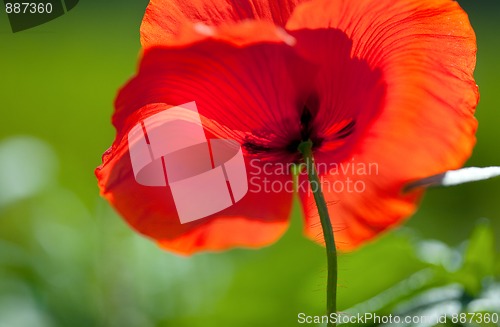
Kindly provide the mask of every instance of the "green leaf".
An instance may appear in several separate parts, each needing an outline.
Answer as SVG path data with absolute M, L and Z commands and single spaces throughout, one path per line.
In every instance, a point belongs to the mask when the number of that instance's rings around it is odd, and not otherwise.
M 462 268 L 457 273 L 455 277 L 464 287 L 467 293 L 472 296 L 476 296 L 481 292 L 483 280 L 487 277 L 491 277 L 495 275 L 496 256 L 494 234 L 487 219 L 479 222 L 472 234 L 464 254 L 464 260 Z

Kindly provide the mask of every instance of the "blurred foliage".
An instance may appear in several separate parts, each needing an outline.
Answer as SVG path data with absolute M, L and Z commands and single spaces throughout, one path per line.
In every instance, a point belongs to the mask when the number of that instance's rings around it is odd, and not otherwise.
M 465 243 L 457 248 L 451 248 L 439 241 L 418 241 L 412 249 L 408 252 L 406 257 L 420 262 L 423 268 L 407 278 L 372 298 L 346 311 L 346 313 L 354 315 L 358 313 L 373 312 L 381 316 L 391 314 L 401 316 L 419 317 L 423 316 L 434 317 L 433 321 L 437 321 L 440 316 L 446 314 L 450 316 L 462 314 L 483 313 L 500 313 L 500 283 L 495 275 L 494 265 L 498 260 L 498 255 L 494 251 L 494 240 L 491 228 L 487 221 L 482 221 L 475 229 L 470 239 Z M 498 324 L 486 323 L 478 325 L 493 326 Z M 458 324 L 454 326 L 468 326 L 468 324 Z
M 258 251 L 239 249 L 217 254 L 200 254 L 189 258 L 179 257 L 158 249 L 154 243 L 132 232 L 99 196 L 93 171 L 114 135 L 110 120 L 115 91 L 134 73 L 139 49 L 138 30 L 146 2 L 82 1 L 72 12 L 45 25 L 14 35 L 0 13 L 0 93 L 1 127 L 0 132 L 0 327 L 97 327 L 296 326 L 299 312 L 311 315 L 324 315 L 326 268 L 324 250 L 303 237 L 300 213 L 295 202 L 290 230 L 278 243 Z M 499 179 L 448 189 L 429 190 L 418 213 L 402 228 L 386 235 L 356 251 L 340 255 L 339 309 L 348 313 L 363 312 L 394 313 L 415 315 L 441 312 L 500 312 L 500 269 L 499 250 L 500 224 Z M 480 124 L 477 147 L 468 165 L 486 166 L 500 164 L 498 123 L 500 119 L 499 75 L 500 27 L 498 1 L 460 1 L 468 11 L 477 33 L 479 47 L 477 77 L 482 96 L 477 115 Z

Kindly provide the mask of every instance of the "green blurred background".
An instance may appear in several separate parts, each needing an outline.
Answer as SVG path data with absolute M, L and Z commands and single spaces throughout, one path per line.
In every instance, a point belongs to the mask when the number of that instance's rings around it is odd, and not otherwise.
M 71 12 L 47 24 L 15 34 L 11 33 L 5 12 L 0 14 L 0 327 L 25 327 L 107 326 L 111 327 L 190 326 L 296 326 L 298 313 L 317 315 L 324 314 L 326 266 L 323 249 L 302 237 L 300 214 L 296 204 L 290 230 L 278 243 L 261 250 L 234 250 L 219 254 L 203 254 L 188 258 L 176 256 L 158 249 L 152 242 L 133 233 L 99 196 L 93 171 L 115 134 L 110 121 L 115 91 L 134 73 L 140 45 L 138 30 L 147 1 L 83 1 Z M 500 311 L 499 258 L 500 242 L 492 243 L 500 238 L 500 183 L 498 179 L 447 189 L 436 189 L 428 192 L 418 213 L 404 226 L 357 251 L 340 256 L 339 309 L 351 312 L 426 312 L 432 308 L 443 311 L 451 304 L 460 304 L 455 310 Z M 500 81 L 500 5 L 494 1 L 459 1 L 468 12 L 477 34 L 479 50 L 476 76 L 481 92 L 481 102 L 476 115 L 480 123 L 477 146 L 468 165 L 480 166 L 499 165 Z M 432 304 L 433 291 L 449 295 L 446 301 Z

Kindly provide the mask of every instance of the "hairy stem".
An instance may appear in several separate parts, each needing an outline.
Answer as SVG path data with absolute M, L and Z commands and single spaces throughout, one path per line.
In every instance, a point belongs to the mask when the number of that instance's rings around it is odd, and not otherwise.
M 298 148 L 302 154 L 305 162 L 311 190 L 312 190 L 319 215 L 326 247 L 328 272 L 327 289 L 327 313 L 329 317 L 331 313 L 336 313 L 337 278 L 337 252 L 335 243 L 333 230 L 328 212 L 327 206 L 321 187 L 320 181 L 315 167 L 312 149 L 312 143 L 310 140 L 301 143 Z M 329 322 L 327 326 L 329 327 L 337 325 Z

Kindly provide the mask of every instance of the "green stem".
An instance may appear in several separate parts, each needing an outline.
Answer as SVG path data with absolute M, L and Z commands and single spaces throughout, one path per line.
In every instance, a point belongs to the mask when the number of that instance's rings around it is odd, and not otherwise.
M 314 164 L 314 160 L 312 150 L 312 142 L 309 140 L 300 144 L 298 149 L 302 154 L 305 162 L 311 189 L 314 195 L 315 202 L 318 210 L 324 237 L 326 247 L 328 271 L 327 290 L 327 313 L 329 317 L 331 313 L 336 313 L 337 276 L 337 252 L 335 244 L 333 229 L 331 223 L 326 202 L 321 188 L 321 184 Z M 336 326 L 336 323 L 328 323 L 327 327 Z

